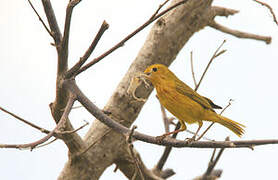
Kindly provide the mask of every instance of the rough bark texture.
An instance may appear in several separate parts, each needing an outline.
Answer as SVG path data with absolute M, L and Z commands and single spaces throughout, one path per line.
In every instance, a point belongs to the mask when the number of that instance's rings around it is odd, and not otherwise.
M 135 101 L 131 95 L 127 94 L 127 90 L 130 81 L 136 72 L 142 71 L 148 66 L 155 63 L 161 63 L 169 66 L 176 57 L 178 53 L 193 34 L 206 26 L 213 20 L 216 15 L 211 6 L 212 0 L 202 0 L 204 1 L 189 0 L 187 3 L 175 9 L 161 18 L 155 23 L 138 55 L 121 81 L 105 107 L 104 110 L 110 112 L 113 119 L 128 127 L 135 121 L 144 103 Z M 93 147 L 86 153 L 78 156 L 74 154 L 69 153 L 69 159 L 59 177 L 60 180 L 87 179 L 98 179 L 106 168 L 115 162 L 120 169 L 130 180 L 135 172 L 135 167 L 127 149 L 127 144 L 124 136 L 111 130 L 105 125 L 98 121 L 94 121 L 84 140 L 87 145 L 95 143 Z M 135 92 L 141 97 L 147 98 L 152 90 L 142 87 Z M 148 175 L 145 179 L 162 179 L 152 175 Z M 176 3 L 181 0 L 173 0 L 171 4 Z M 136 179 L 140 179 L 137 175 Z

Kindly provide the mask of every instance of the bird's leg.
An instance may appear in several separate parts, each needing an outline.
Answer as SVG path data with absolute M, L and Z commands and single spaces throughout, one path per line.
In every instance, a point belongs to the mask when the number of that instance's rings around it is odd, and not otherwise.
M 197 130 L 194 134 L 192 138 L 187 139 L 189 142 L 194 141 L 195 141 L 199 131 L 200 131 L 201 127 L 202 127 L 203 123 L 202 121 L 198 121 L 198 124 L 199 126 Z M 202 138 L 203 137 L 199 137 L 197 140 L 197 141 Z
M 179 132 L 184 131 L 187 129 L 186 124 L 185 126 L 184 122 L 180 121 L 181 125 L 181 127 L 177 130 L 163 134 L 163 135 L 155 137 L 159 140 L 162 140 L 163 139 L 167 136 L 173 134 L 175 134 Z
M 211 122 L 213 123 L 197 138 L 197 141 L 201 139 L 206 133 L 215 122 Z M 211 141 L 212 141 L 212 140 L 211 139 Z

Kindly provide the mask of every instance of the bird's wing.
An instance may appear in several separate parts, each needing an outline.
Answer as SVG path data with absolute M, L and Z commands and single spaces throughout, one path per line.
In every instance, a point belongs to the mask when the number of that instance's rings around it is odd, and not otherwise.
M 210 109 L 210 110 L 214 111 L 213 108 L 214 108 L 212 104 L 216 105 L 213 102 L 207 98 L 204 97 L 199 95 L 198 93 L 184 83 L 180 81 L 176 83 L 176 89 L 179 93 L 188 97 L 199 104 L 206 109 Z
M 213 101 L 206 97 L 202 96 L 204 98 L 207 100 L 213 109 L 222 109 L 222 107 L 215 104 Z

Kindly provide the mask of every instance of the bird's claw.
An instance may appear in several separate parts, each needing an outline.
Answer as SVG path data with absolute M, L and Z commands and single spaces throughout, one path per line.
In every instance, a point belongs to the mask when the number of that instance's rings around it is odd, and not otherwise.
M 156 135 L 156 140 L 160 143 L 162 143 L 160 142 L 168 136 L 164 134 L 165 135 L 157 136 Z
M 186 140 L 189 144 L 195 141 L 196 141 L 196 136 L 194 136 L 190 138 L 186 138 Z

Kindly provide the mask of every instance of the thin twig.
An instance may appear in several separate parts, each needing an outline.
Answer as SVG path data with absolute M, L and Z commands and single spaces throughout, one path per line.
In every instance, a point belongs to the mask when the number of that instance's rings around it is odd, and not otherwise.
M 44 22 L 37 11 L 34 7 L 31 1 L 29 0 L 28 1 L 31 7 L 39 19 L 40 23 L 41 22 L 45 29 L 52 38 L 54 38 L 54 37 L 50 30 Z
M 216 150 L 215 148 L 213 152 L 213 153 L 209 162 L 208 167 L 206 171 L 203 176 L 203 179 L 206 179 L 206 177 L 210 176 L 212 172 L 220 158 L 223 153 L 223 152 L 225 148 L 221 148 L 218 153 L 215 159 L 214 158 Z M 226 137 L 225 141 L 229 141 L 229 137 Z
M 85 153 L 91 148 L 104 137 L 110 132 L 113 130 L 111 129 L 108 130 L 101 136 L 91 144 L 84 150 L 79 154 L 79 156 L 84 154 Z
M 187 2 L 189 0 L 184 0 L 175 4 L 158 14 L 154 17 L 151 19 L 150 19 L 131 33 L 118 43 L 108 50 L 101 55 L 94 59 L 84 66 L 78 71 L 77 71 L 76 75 L 77 75 L 84 71 L 93 65 L 97 63 L 105 57 L 110 54 L 114 51 L 120 47 L 122 47 L 126 41 L 127 41 L 135 35 L 146 27 L 157 19 L 173 9 Z
M 165 133 L 168 133 L 169 132 L 169 128 L 170 122 L 169 124 L 169 119 L 166 114 L 165 108 L 160 104 L 162 114 L 163 124 L 164 122 Z
M 7 110 L 1 107 L 0 106 L 0 110 L 1 110 L 6 113 L 10 115 L 24 123 L 27 124 L 32 127 L 42 132 L 47 134 L 51 132 L 50 131 L 40 127 L 22 118 Z
M 134 125 L 130 131 L 127 137 L 126 136 L 126 140 L 128 144 L 129 149 L 131 156 L 133 159 L 133 161 L 136 166 L 135 172 L 133 177 L 136 177 L 136 174 L 139 172 L 141 179 L 144 180 L 145 178 L 142 171 L 143 171 L 139 163 L 140 163 L 135 155 L 133 150 L 132 137 L 133 134 L 135 129 L 138 127 Z
M 109 27 L 109 23 L 108 25 L 106 21 L 103 21 L 103 22 L 97 34 L 89 47 L 85 53 L 75 65 L 66 73 L 65 77 L 68 78 L 69 78 L 75 75 L 76 71 L 80 69 L 81 67 L 87 60 L 90 56 L 94 50 L 100 39 L 104 33 Z
M 271 42 L 271 37 L 267 36 L 263 36 L 250 33 L 240 31 L 232 29 L 231 29 L 220 24 L 214 21 L 212 21 L 209 25 L 209 26 L 214 28 L 225 33 L 230 34 L 239 38 L 244 38 L 258 40 L 263 41 L 267 44 L 270 44 Z
M 78 128 L 73 130 L 67 131 L 56 131 L 57 134 L 63 134 L 61 135 L 67 134 L 71 134 L 76 132 L 80 130 L 86 126 L 89 125 L 89 121 L 88 123 L 86 120 L 82 120 L 86 123 L 84 124 Z
M 201 137 L 201 139 L 209 141 L 213 141 L 213 140 L 201 135 L 196 134 L 198 135 L 195 136 L 199 139 L 198 137 Z M 185 131 L 193 135 L 195 135 L 195 132 L 191 131 L 187 129 Z
M 10 148 L 23 149 L 30 148 L 30 150 L 32 150 L 37 146 L 45 142 L 53 136 L 56 132 L 58 130 L 63 126 L 67 119 L 71 109 L 75 100 L 75 96 L 72 95 L 69 99 L 66 106 L 65 110 L 59 122 L 56 127 L 43 138 L 37 141 L 31 143 L 23 144 L 0 144 L 0 148 Z
M 194 84 L 195 89 L 197 86 L 197 84 L 194 71 L 193 64 L 193 51 L 191 51 L 190 54 L 191 70 Z
M 224 53 L 226 51 L 223 51 L 219 52 L 220 48 L 223 46 L 226 41 L 225 39 L 221 44 L 216 50 L 211 58 L 204 71 L 196 87 L 195 86 L 195 91 L 197 91 L 203 79 L 206 74 L 208 69 L 215 58 Z
M 46 146 L 56 141 L 58 138 L 56 138 L 48 142 L 37 146 L 36 149 L 39 148 Z
M 223 109 L 220 113 L 220 115 L 222 115 L 226 109 L 230 106 L 231 106 L 233 99 L 229 99 L 229 102 L 228 103 Z
M 166 0 L 166 1 L 161 4 L 160 4 L 158 8 L 155 12 L 151 17 L 150 19 L 153 19 L 158 13 L 163 6 L 169 2 L 169 0 Z
M 155 168 L 160 171 L 161 171 L 167 160 L 172 149 L 172 147 L 170 146 L 166 146 L 168 147 L 165 147 L 164 151 L 157 164 Z M 176 133 L 172 135 L 171 138 L 175 139 L 177 137 L 178 133 Z M 178 130 L 179 129 L 181 124 L 179 123 L 178 123 L 175 129 L 176 130 Z
M 212 122 L 207 128 L 199 137 L 197 140 L 200 140 L 207 132 L 215 123 L 216 122 Z M 223 109 L 220 113 L 220 115 L 230 106 L 232 101 L 234 100 L 230 99 L 228 103 Z
M 272 15 L 273 17 L 273 21 L 278 25 L 277 19 L 273 10 L 271 6 L 266 3 L 262 2 L 258 0 L 252 0 L 262 5 L 263 6 L 267 7 Z

